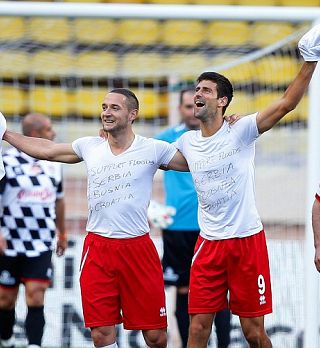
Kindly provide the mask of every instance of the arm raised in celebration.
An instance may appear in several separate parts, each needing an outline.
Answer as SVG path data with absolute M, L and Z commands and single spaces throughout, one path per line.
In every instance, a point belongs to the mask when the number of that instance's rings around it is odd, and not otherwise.
M 276 101 L 268 107 L 263 111 L 258 114 L 257 119 L 257 123 L 258 129 L 260 134 L 270 129 L 288 113 L 293 110 L 294 110 L 302 98 L 309 84 L 316 66 L 317 62 L 305 62 L 302 67 L 300 71 L 294 80 L 289 86 L 282 97 Z
M 301 54 L 305 61 L 298 74 L 286 90 L 283 96 L 257 115 L 257 124 L 259 132 L 262 133 L 270 129 L 283 117 L 297 106 L 306 91 L 311 79 L 317 63 L 320 59 L 320 25 L 317 25 L 312 28 L 299 40 L 298 47 Z

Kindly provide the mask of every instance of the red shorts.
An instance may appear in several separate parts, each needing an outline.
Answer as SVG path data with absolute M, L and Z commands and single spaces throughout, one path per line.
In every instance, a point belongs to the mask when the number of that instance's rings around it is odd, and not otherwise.
M 189 301 L 189 314 L 208 313 L 214 313 L 225 308 L 229 307 L 233 313 L 241 317 L 258 317 L 272 312 L 272 298 L 268 254 L 264 230 L 259 233 L 245 238 L 236 238 L 214 241 L 204 239 L 200 235 L 195 248 L 195 253 L 191 270 Z
M 167 328 L 167 322 L 163 275 L 160 260 L 156 249 L 148 234 L 139 237 L 124 239 L 117 239 L 107 238 L 90 232 L 85 238 L 80 269 L 80 281 L 84 319 L 86 327 L 112 326 L 123 322 L 124 328 L 132 330 L 143 330 Z

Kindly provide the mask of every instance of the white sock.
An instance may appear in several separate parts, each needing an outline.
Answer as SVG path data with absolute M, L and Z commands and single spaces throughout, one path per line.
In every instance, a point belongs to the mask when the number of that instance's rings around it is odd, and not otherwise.
M 101 347 L 98 348 L 118 348 L 118 346 L 116 342 L 114 343 L 113 344 Z
M 1 345 L 3 348 L 10 347 L 14 346 L 15 342 L 15 339 L 13 335 L 12 337 L 6 340 L 0 340 L 1 344 Z
M 42 348 L 40 346 L 33 344 L 29 345 L 28 344 L 27 348 Z

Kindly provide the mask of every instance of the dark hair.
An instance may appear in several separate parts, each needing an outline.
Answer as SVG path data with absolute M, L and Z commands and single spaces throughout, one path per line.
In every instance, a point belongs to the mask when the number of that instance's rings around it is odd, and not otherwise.
M 115 93 L 124 95 L 127 99 L 127 104 L 126 102 L 129 111 L 131 111 L 135 109 L 139 110 L 139 102 L 136 96 L 131 90 L 124 88 L 116 88 L 112 90 L 108 93 Z
M 195 91 L 195 87 L 190 86 L 190 87 L 185 88 L 180 91 L 179 100 L 179 104 L 182 105 L 183 103 L 183 98 L 184 94 L 190 92 L 194 93 Z
M 197 83 L 198 83 L 204 80 L 208 80 L 213 82 L 216 83 L 217 87 L 217 96 L 218 98 L 227 97 L 228 101 L 226 105 L 226 106 L 223 107 L 223 114 L 230 103 L 233 97 L 233 87 L 229 79 L 222 75 L 218 73 L 214 72 L 203 72 L 197 79 Z

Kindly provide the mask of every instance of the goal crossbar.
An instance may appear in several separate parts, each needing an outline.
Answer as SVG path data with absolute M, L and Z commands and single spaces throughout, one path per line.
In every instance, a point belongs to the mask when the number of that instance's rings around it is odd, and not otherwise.
M 32 16 L 61 17 L 85 17 L 110 18 L 163 19 L 188 19 L 211 20 L 217 20 L 222 18 L 225 20 L 250 20 L 289 21 L 303 22 L 304 21 L 313 21 L 320 17 L 320 7 L 286 7 L 264 6 L 259 7 L 251 6 L 224 6 L 202 5 L 169 5 L 147 4 L 104 4 L 96 3 L 92 4 L 74 3 L 63 3 L 29 2 L 17 3 L 3 1 L 5 2 L 0 2 L 0 15 L 5 16 Z

